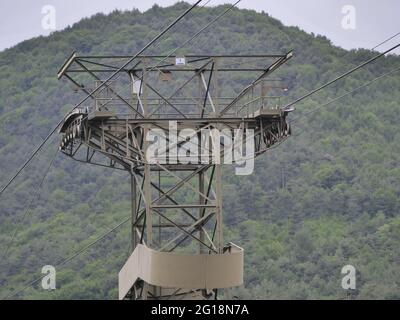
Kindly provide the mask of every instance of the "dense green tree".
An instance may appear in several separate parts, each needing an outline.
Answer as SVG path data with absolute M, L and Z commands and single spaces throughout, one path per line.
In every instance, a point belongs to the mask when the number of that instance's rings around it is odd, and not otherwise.
M 293 125 L 291 138 L 256 160 L 255 172 L 249 176 L 235 176 L 232 168 L 224 167 L 224 216 L 226 238 L 245 248 L 245 285 L 233 291 L 238 298 L 259 299 L 343 299 L 347 296 L 341 286 L 341 268 L 348 263 L 357 268 L 357 289 L 353 294 L 354 298 L 375 299 L 400 299 L 400 215 L 400 133 L 398 124 L 400 120 L 400 75 L 396 73 L 309 115 L 302 116 L 330 99 L 343 94 L 388 71 L 399 67 L 400 57 L 388 55 L 300 104 L 290 118 L 297 118 Z M 82 54 L 134 54 L 189 4 L 179 3 L 168 8 L 154 7 L 142 14 L 137 10 L 95 15 L 47 37 L 40 37 L 25 41 L 0 53 L 0 180 L 2 185 L 64 114 L 77 102 L 79 97 L 61 82 L 57 82 L 55 74 L 70 52 L 75 49 Z M 58 154 L 40 192 L 18 231 L 13 245 L 5 258 L 0 260 L 0 297 L 20 288 L 40 275 L 41 267 L 46 264 L 55 265 L 130 215 L 129 178 L 125 173 L 79 164 Z M 346 50 L 333 46 L 327 38 L 308 34 L 295 27 L 287 27 L 265 13 L 234 9 L 179 53 L 211 54 L 280 53 L 293 49 L 295 56 L 276 76 L 284 78 L 290 90 L 283 99 L 288 102 L 375 55 L 371 50 Z M 129 254 L 129 231 L 126 225 L 57 271 L 57 290 L 45 293 L 37 283 L 17 297 L 28 299 L 117 299 L 117 274 Z M 0 199 L 0 253 L 1 257 L 22 217 L 55 150 L 58 137 L 54 137 L 47 148 L 36 158 Z M 224 10 L 225 6 L 200 9 L 174 29 L 172 33 L 148 50 L 149 54 L 166 53 L 194 34 L 196 30 Z M 224 84 L 228 95 L 237 89 L 228 78 Z M 239 80 L 244 84 L 252 77 L 244 75 Z

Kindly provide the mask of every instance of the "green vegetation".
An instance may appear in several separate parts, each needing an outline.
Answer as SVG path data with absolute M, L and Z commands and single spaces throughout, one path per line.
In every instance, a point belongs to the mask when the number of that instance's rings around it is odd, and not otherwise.
M 397 73 L 293 123 L 292 138 L 257 159 L 255 171 L 251 176 L 235 176 L 232 168 L 224 168 L 224 204 L 225 238 L 245 248 L 245 285 L 232 293 L 239 298 L 260 299 L 343 299 L 347 295 L 341 287 L 341 268 L 348 263 L 357 268 L 357 288 L 352 297 L 370 299 L 400 299 L 400 269 L 400 129 L 400 77 Z M 124 219 L 129 216 L 129 182 L 127 174 L 77 163 L 59 153 L 31 210 L 24 221 L 6 258 L 3 253 L 55 151 L 58 137 L 54 137 L 50 145 L 0 198 L 0 298 L 21 288 L 40 275 L 41 267 L 47 264 L 55 265 Z M 79 98 L 69 87 L 57 82 L 55 74 L 72 48 L 83 54 L 133 54 L 157 34 L 161 27 L 178 15 L 187 4 L 180 3 L 168 8 L 154 7 L 143 14 L 138 11 L 114 12 L 107 16 L 100 14 L 84 20 L 63 31 L 26 41 L 0 53 L 0 180 L 2 185 L 64 114 Z M 347 51 L 333 46 L 325 37 L 311 35 L 293 27 L 286 27 L 264 13 L 234 9 L 181 53 L 279 53 L 294 49 L 295 56 L 278 76 L 286 78 L 290 90 L 285 100 L 287 102 L 377 54 L 368 50 Z M 37 283 L 17 297 L 26 299 L 117 299 L 117 275 L 129 252 L 129 233 L 127 224 L 65 266 L 58 268 L 57 289 L 53 292 L 43 291 Z M 298 105 L 292 119 L 386 72 L 400 67 L 400 57 L 387 56 Z M 175 29 L 147 53 L 164 53 L 179 45 L 203 25 L 221 12 L 225 6 L 199 9 Z

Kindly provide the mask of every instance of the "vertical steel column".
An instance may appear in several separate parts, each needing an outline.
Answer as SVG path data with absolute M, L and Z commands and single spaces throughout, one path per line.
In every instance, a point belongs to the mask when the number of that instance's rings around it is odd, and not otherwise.
M 137 234 L 135 228 L 136 217 L 137 211 L 137 201 L 136 186 L 136 182 L 133 171 L 132 173 L 131 171 L 131 252 L 133 252 L 138 242 L 137 239 Z
M 219 67 L 220 59 L 218 58 L 214 58 L 214 76 L 213 74 L 214 80 L 214 88 L 213 92 L 214 92 L 213 100 L 216 111 L 216 114 L 219 118 L 220 114 L 220 103 L 219 99 L 220 95 L 219 90 Z
M 221 174 L 221 164 L 216 164 L 215 167 L 215 183 L 216 205 L 216 245 L 218 252 L 219 253 L 223 253 L 223 233 L 222 222 L 223 224 L 222 215 L 222 195 Z
M 203 171 L 202 171 L 198 174 L 199 182 L 199 204 L 201 205 L 205 204 L 205 199 L 203 195 L 201 194 L 205 194 L 204 181 L 204 176 L 205 172 Z M 199 228 L 199 236 L 200 240 L 204 243 L 205 237 L 204 232 L 202 228 Z M 200 254 L 205 252 L 205 249 L 203 244 L 201 243 L 199 243 L 199 252 Z M 204 216 L 204 212 L 203 208 L 199 208 L 199 219 L 200 219 Z
M 220 157 L 220 163 L 216 163 L 215 168 L 215 178 L 216 210 L 216 246 L 219 253 L 222 253 L 224 244 L 223 241 L 223 230 L 222 207 L 222 189 L 221 178 L 222 172 L 221 163 L 222 159 Z M 219 95 L 220 97 L 219 88 L 219 80 L 218 78 L 219 74 L 218 70 L 219 66 L 219 58 L 213 58 L 214 66 L 214 82 L 213 99 L 215 107 L 216 114 L 219 118 L 220 114 Z
M 158 215 L 158 222 L 159 226 L 158 235 L 158 241 L 157 245 L 159 249 L 160 248 L 162 244 L 162 238 L 161 232 L 162 234 L 161 226 L 162 222 L 161 217 L 162 216 Z M 158 197 L 161 197 L 161 171 L 159 171 L 158 174 L 158 186 L 159 190 L 158 193 Z
M 144 188 L 143 192 L 145 197 L 146 223 L 146 240 L 147 246 L 152 247 L 153 243 L 152 231 L 152 217 L 151 204 L 152 200 L 151 191 L 151 173 L 150 166 L 147 162 L 144 165 Z M 145 139 L 144 142 L 144 153 L 146 154 L 149 144 Z M 149 129 L 146 123 L 144 131 L 144 140 L 146 136 Z
M 201 77 L 201 73 L 200 72 L 197 76 L 198 82 L 198 90 L 197 103 L 199 111 L 200 116 L 202 112 L 202 106 L 203 108 L 202 101 L 203 89 L 203 85 Z
M 152 248 L 153 244 L 152 229 L 152 218 L 151 203 L 152 199 L 151 194 L 151 174 L 150 165 L 147 163 L 146 156 L 149 144 L 146 139 L 149 129 L 149 125 L 145 124 L 143 127 L 143 135 L 142 137 L 144 161 L 145 161 L 144 166 L 143 178 L 144 180 L 143 190 L 145 206 L 145 221 L 146 239 L 146 243 L 149 248 Z M 141 87 L 143 88 L 142 97 L 143 108 L 145 118 L 149 114 L 148 105 L 148 88 L 146 84 L 147 80 L 147 74 L 146 70 L 148 62 L 145 58 L 143 62 L 142 78 L 142 82 Z M 143 283 L 143 290 L 142 299 L 146 300 L 148 295 L 149 287 L 148 283 Z

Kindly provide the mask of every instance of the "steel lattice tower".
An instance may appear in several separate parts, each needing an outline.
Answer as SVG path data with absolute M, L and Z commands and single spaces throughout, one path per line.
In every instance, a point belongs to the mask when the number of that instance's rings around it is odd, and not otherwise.
M 132 253 L 119 273 L 119 299 L 146 299 L 183 298 L 188 299 L 217 298 L 218 289 L 241 285 L 243 281 L 243 249 L 231 243 L 226 244 L 223 235 L 221 170 L 222 164 L 214 158 L 226 159 L 226 140 L 217 139 L 219 150 L 213 142 L 213 132 L 230 132 L 237 130 L 254 143 L 254 156 L 261 154 L 291 134 L 286 118 L 289 110 L 281 108 L 278 98 L 267 95 L 268 87 L 266 83 L 268 76 L 293 56 L 289 53 L 280 55 L 222 55 L 150 56 L 140 55 L 119 72 L 113 80 L 105 83 L 106 76 L 118 69 L 118 64 L 133 57 L 123 56 L 79 56 L 74 52 L 59 70 L 58 78 L 65 78 L 71 81 L 76 91 L 81 91 L 91 97 L 90 103 L 69 113 L 60 129 L 62 136 L 60 147 L 63 153 L 78 161 L 124 170 L 131 176 L 132 217 L 131 222 L 131 241 Z M 151 149 L 150 132 L 159 131 L 167 133 L 167 144 L 154 162 L 145 157 Z M 198 139 L 195 147 L 206 161 L 200 161 L 200 156 L 184 163 L 178 150 L 192 141 L 195 135 Z M 202 134 L 207 132 L 211 140 L 204 141 Z M 251 129 L 254 134 L 246 136 L 245 129 Z M 189 128 L 193 135 L 183 134 Z M 246 139 L 239 141 L 245 147 Z M 238 143 L 232 138 L 232 146 Z M 210 152 L 217 150 L 218 154 Z

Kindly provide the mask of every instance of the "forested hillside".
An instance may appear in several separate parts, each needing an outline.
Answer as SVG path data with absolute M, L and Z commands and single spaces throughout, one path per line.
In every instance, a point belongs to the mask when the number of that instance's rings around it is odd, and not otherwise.
M 233 295 L 240 299 L 344 299 L 347 293 L 341 288 L 342 266 L 352 264 L 357 270 L 357 287 L 352 296 L 357 299 L 400 299 L 400 90 L 400 73 L 395 73 L 294 122 L 291 137 L 256 160 L 254 173 L 249 176 L 235 176 L 233 168 L 225 167 L 223 175 L 225 238 L 245 248 L 245 285 L 234 290 Z M 40 276 L 42 265 L 55 265 L 86 245 L 130 215 L 129 178 L 125 173 L 78 163 L 57 152 L 58 137 L 54 136 L 51 142 L 0 198 L 0 298 L 25 287 L 32 280 Z M 72 50 L 82 54 L 134 54 L 158 33 L 164 25 L 180 14 L 189 4 L 180 3 L 167 8 L 154 7 L 143 14 L 136 10 L 95 15 L 59 32 L 25 41 L 0 53 L 0 186 L 4 184 L 46 135 L 79 98 L 67 82 L 56 80 L 57 70 Z M 276 76 L 284 78 L 289 89 L 283 101 L 288 102 L 377 54 L 368 50 L 347 51 L 334 46 L 324 37 L 308 34 L 295 27 L 287 27 L 266 13 L 234 9 L 196 39 L 181 54 L 208 54 L 283 53 L 293 49 L 294 57 Z M 118 272 L 129 254 L 129 225 L 126 224 L 69 263 L 57 268 L 57 290 L 49 292 L 35 284 L 15 297 L 26 299 L 117 299 Z M 297 118 L 329 100 L 361 85 L 380 75 L 400 67 L 400 56 L 386 56 L 297 105 L 290 118 Z M 163 54 L 176 47 L 224 10 L 226 5 L 212 8 L 199 8 L 167 34 L 160 43 L 145 53 Z M 41 180 L 55 154 L 55 158 L 43 184 L 39 187 Z M 16 227 L 17 232 L 9 251 L 5 252 Z M 30 210 L 26 211 L 36 191 Z

